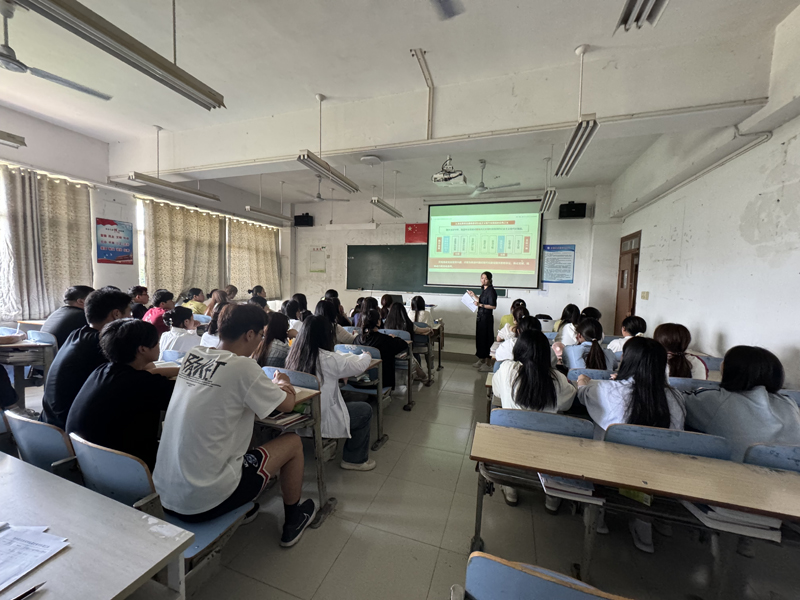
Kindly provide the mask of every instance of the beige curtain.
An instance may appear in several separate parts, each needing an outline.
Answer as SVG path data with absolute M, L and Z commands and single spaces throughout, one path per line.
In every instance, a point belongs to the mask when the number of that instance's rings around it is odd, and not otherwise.
M 74 285 L 92 285 L 91 219 L 89 189 L 84 185 L 74 184 L 28 170 L 1 165 L 0 173 L 0 276 L 11 285 L 0 286 L 0 320 L 33 319 L 45 318 L 63 303 L 63 294 L 67 287 Z
M 233 219 L 228 219 L 228 259 L 230 274 L 230 283 L 244 291 L 253 288 L 256 284 L 265 287 L 268 299 L 277 299 L 281 298 L 278 247 L 278 232 L 269 228 L 248 223 Z
M 145 219 L 145 258 L 146 285 L 152 292 L 162 287 L 178 295 L 196 286 L 206 291 L 223 286 L 220 255 L 224 253 L 224 219 L 190 209 L 153 201 L 145 201 L 144 207 Z

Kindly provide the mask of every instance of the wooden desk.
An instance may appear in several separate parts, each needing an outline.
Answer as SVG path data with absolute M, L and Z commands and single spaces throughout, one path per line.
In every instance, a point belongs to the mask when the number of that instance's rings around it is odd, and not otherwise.
M 24 370 L 26 366 L 43 366 L 45 382 L 55 354 L 54 345 L 24 340 L 16 343 L 0 345 L 0 365 L 8 365 L 14 368 L 14 385 L 18 398 L 18 404 L 21 408 L 25 409 L 25 392 L 26 382 Z
M 19 320 L 16 322 L 20 325 L 27 325 L 32 327 L 36 327 L 40 328 L 45 322 L 45 320 Z
M 46 586 L 35 596 L 36 600 L 105 600 L 126 598 L 144 585 L 151 598 L 185 598 L 183 551 L 193 543 L 193 534 L 7 455 L 0 453 L 0 502 L 3 518 L 13 525 L 50 526 L 48 532 L 69 539 L 70 545 L 36 569 L 0 593 L 0 600 L 12 599 L 39 582 L 46 581 Z M 168 568 L 169 588 L 149 580 L 164 567 Z

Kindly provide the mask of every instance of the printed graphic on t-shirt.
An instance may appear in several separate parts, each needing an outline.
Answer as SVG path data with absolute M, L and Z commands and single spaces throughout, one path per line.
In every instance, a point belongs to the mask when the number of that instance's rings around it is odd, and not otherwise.
M 220 384 L 211 382 L 215 373 L 221 367 L 227 365 L 227 362 L 212 359 L 208 359 L 196 354 L 188 353 L 184 359 L 180 370 L 179 377 L 190 385 L 194 384 L 209 387 L 220 387 Z

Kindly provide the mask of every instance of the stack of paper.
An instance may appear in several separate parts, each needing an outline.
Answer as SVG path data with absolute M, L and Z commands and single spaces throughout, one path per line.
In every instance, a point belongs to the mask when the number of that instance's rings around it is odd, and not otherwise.
M 45 533 L 48 527 L 29 527 L 11 526 L 7 523 L 0 523 L 0 592 L 50 558 L 64 548 L 70 544 L 66 539 Z
M 605 499 L 593 496 L 594 488 L 592 483 L 586 481 L 555 476 L 538 473 L 542 485 L 546 494 L 556 497 L 572 500 L 578 502 L 602 505 L 605 503 Z
M 782 541 L 780 529 L 782 523 L 780 519 L 758 515 L 702 504 L 697 504 L 682 500 L 681 503 L 699 520 L 709 528 L 741 535 L 778 542 Z
M 478 308 L 475 304 L 475 300 L 468 294 L 470 293 L 466 293 L 462 296 L 461 301 L 462 303 L 473 312 L 476 312 Z
M 289 413 L 284 413 L 275 411 L 269 416 L 263 419 L 262 422 L 279 428 L 284 429 L 304 421 L 309 421 L 308 415 L 291 412 Z

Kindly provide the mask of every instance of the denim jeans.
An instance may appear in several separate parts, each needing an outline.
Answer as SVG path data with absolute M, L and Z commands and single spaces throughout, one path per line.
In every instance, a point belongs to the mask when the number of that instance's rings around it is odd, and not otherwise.
M 372 415 L 372 408 L 369 403 L 360 401 L 346 402 L 349 414 L 351 439 L 350 437 L 345 444 L 343 451 L 343 460 L 348 463 L 361 464 L 368 460 L 369 452 L 370 426 Z

